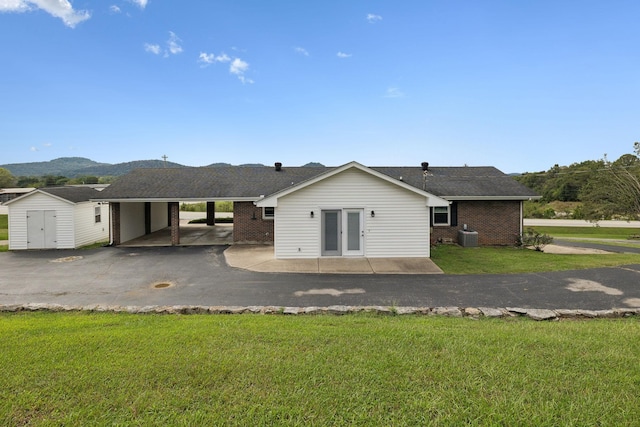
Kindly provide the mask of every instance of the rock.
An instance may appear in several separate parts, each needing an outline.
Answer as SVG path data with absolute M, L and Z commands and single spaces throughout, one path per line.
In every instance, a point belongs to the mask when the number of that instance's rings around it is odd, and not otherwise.
M 453 317 L 462 317 L 462 312 L 458 307 L 454 307 L 450 306 L 448 307 L 436 307 L 432 310 L 432 314 Z
M 349 313 L 351 308 L 349 306 L 341 305 L 332 305 L 328 307 L 327 308 L 327 312 L 331 314 L 343 315 Z
M 396 314 L 401 315 L 405 315 L 418 314 L 420 313 L 420 309 L 416 307 L 397 307 L 395 310 Z
M 539 321 L 544 320 L 550 320 L 557 319 L 557 314 L 553 310 L 543 309 L 528 309 L 526 314 L 531 319 Z
M 307 307 L 303 309 L 303 313 L 306 314 L 322 314 L 325 312 L 323 308 L 317 307 L 311 306 L 313 307 Z
M 482 313 L 480 309 L 472 307 L 466 307 L 468 308 L 464 308 L 463 313 L 464 311 L 464 315 L 471 317 L 479 317 Z
M 526 315 L 527 313 L 527 309 L 516 307 L 507 307 L 506 310 L 512 313 L 514 313 L 520 315 Z
M 282 313 L 286 315 L 295 315 L 299 314 L 300 310 L 300 308 L 298 307 L 284 307 Z
M 499 309 L 495 308 L 483 307 L 479 307 L 479 309 L 485 317 L 496 318 L 503 317 L 504 315 L 503 311 Z

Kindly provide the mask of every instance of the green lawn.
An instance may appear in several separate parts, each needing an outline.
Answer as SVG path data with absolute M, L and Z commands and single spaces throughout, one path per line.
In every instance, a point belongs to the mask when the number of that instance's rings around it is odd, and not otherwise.
M 626 239 L 633 235 L 637 236 L 640 235 L 640 229 L 636 228 L 620 228 L 598 227 L 556 227 L 536 226 L 526 228 L 532 228 L 542 234 L 546 234 L 560 238 L 587 238 L 610 239 Z
M 540 322 L 523 319 L 502 320 L 490 319 L 475 320 L 437 317 L 356 315 L 342 316 L 193 315 L 189 316 L 68 313 L 0 314 L 0 425 L 412 425 L 533 425 L 537 426 L 636 425 L 640 417 L 640 319 Z
M 572 255 L 549 254 L 526 249 L 520 249 L 513 247 L 488 247 L 466 248 L 455 245 L 439 245 L 431 249 L 431 258 L 446 274 L 492 274 L 538 272 L 607 267 L 629 264 L 640 264 L 640 254 Z
M 8 215 L 4 214 L 0 216 L 0 240 L 8 240 Z M 8 249 L 8 245 L 0 245 L 0 252 L 6 252 Z
M 4 214 L 0 216 L 0 240 L 7 240 L 8 238 L 8 215 Z

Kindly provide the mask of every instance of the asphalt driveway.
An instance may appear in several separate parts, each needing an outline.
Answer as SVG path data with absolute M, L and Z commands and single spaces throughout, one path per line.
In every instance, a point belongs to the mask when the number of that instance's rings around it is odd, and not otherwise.
M 201 247 L 104 248 L 80 251 L 58 251 L 12 252 L 0 254 L 0 304 L 46 303 L 72 305 L 151 305 L 310 306 L 349 305 L 495 307 L 507 307 L 598 310 L 602 309 L 640 307 L 640 265 L 560 272 L 505 275 L 392 275 L 260 273 L 233 268 L 226 265 L 223 253 L 225 247 Z

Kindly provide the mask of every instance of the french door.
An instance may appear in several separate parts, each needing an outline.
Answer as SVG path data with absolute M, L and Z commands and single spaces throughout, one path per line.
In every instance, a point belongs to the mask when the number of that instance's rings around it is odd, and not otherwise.
M 326 256 L 362 256 L 364 253 L 363 209 L 337 209 L 333 210 L 321 210 L 321 217 L 321 255 Z

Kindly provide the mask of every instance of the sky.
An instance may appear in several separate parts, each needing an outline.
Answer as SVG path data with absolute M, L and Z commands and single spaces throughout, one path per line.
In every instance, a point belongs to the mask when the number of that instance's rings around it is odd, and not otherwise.
M 640 1 L 544 0 L 321 0 L 99 0 L 0 0 L 0 164 L 46 161 L 61 157 L 86 157 L 98 162 L 113 163 L 162 158 L 191 167 L 221 162 L 233 164 L 255 163 L 299 166 L 312 161 L 335 167 L 354 160 L 368 166 L 419 166 L 424 160 L 435 166 L 495 166 L 507 173 L 543 171 L 549 167 L 633 153 L 633 143 L 640 140 Z

